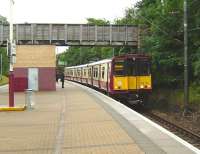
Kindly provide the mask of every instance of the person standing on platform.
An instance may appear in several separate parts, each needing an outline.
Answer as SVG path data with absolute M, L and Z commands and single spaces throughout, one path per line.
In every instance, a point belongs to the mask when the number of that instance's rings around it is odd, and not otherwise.
M 62 71 L 61 76 L 62 88 L 64 88 L 64 77 L 65 79 L 64 74 Z

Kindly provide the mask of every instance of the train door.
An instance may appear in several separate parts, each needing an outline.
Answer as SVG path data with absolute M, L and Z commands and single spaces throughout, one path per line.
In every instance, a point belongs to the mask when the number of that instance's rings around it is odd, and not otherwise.
M 91 84 L 93 87 L 93 76 L 94 68 L 95 67 L 91 66 Z
M 98 87 L 101 88 L 101 83 L 100 85 L 101 77 L 101 63 L 98 67 L 99 72 L 98 73 Z
M 112 60 L 111 62 L 107 64 L 107 90 L 109 93 L 112 89 L 113 91 L 113 77 L 111 67 L 112 69 Z
M 134 58 L 130 59 L 127 59 L 127 64 L 125 65 L 127 65 L 126 69 L 127 67 L 128 82 L 128 89 L 131 90 L 136 90 L 137 88 L 137 66 L 136 59 Z

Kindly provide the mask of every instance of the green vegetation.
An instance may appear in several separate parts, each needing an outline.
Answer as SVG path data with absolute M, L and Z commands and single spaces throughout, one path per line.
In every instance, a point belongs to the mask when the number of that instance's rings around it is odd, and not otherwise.
M 133 6 L 125 10 L 125 14 L 123 18 L 115 19 L 114 24 L 125 24 L 138 25 L 141 30 L 141 44 L 139 52 L 143 52 L 152 55 L 152 70 L 154 82 L 154 91 L 152 97 L 153 100 L 160 100 L 160 97 L 169 105 L 173 103 L 181 108 L 183 105 L 183 85 L 184 79 L 183 74 L 184 70 L 184 54 L 183 31 L 183 0 L 164 0 L 163 5 L 160 0 L 142 0 L 133 7 Z M 200 41 L 199 37 L 200 31 L 200 9 L 199 11 L 200 1 L 188 0 L 188 30 L 189 50 L 188 48 L 189 56 L 189 61 L 190 97 L 190 106 L 200 104 Z M 124 53 L 133 52 L 137 52 L 129 48 L 114 48 L 114 53 L 112 48 L 81 48 L 70 47 L 67 53 L 59 55 L 62 59 L 67 61 L 68 66 L 87 63 L 88 62 L 110 57 Z M 110 22 L 104 19 L 98 19 L 88 18 L 88 24 L 96 24 L 100 25 L 105 24 L 109 24 Z M 162 102 L 160 106 L 163 106 Z
M 0 56 L 2 53 L 2 61 L 3 59 L 2 68 L 2 74 L 5 76 L 9 75 L 8 74 L 9 65 L 8 60 L 6 48 L 4 48 L 0 47 Z M 8 22 L 6 18 L 0 15 L 0 24 L 3 23 L 3 24 L 7 24 Z M 0 80 L 0 84 L 1 86 L 1 82 Z M 1 70 L 1 66 L 0 68 Z
M 2 68 L 2 74 L 6 76 L 8 75 L 8 71 L 9 67 L 8 59 L 7 55 L 6 48 L 0 48 L 0 56 L 2 53 L 2 61 L 3 59 Z
M 0 76 L 0 86 L 7 84 L 8 84 L 8 78 L 6 76 L 2 76 L 2 79 Z

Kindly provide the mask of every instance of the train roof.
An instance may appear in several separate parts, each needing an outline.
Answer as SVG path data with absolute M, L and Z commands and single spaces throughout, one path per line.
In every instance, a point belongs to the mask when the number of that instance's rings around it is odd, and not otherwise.
M 138 54 L 128 54 L 117 56 L 114 57 L 110 59 L 106 59 L 90 63 L 81 65 L 67 67 L 65 67 L 69 69 L 74 68 L 80 68 L 84 67 L 97 65 L 99 64 L 108 63 L 115 59 L 122 58 L 135 58 L 133 57 L 138 58 L 149 59 L 150 57 L 149 55 L 142 53 Z
M 99 61 L 86 64 L 74 66 L 66 67 L 68 69 L 76 68 L 80 68 L 90 66 L 101 64 L 110 62 L 112 59 L 103 59 L 105 60 L 101 60 Z
M 96 61 L 98 62 L 89 63 L 88 66 L 91 66 L 100 64 L 107 63 L 112 61 L 112 59 L 103 59 L 105 60 Z
M 83 65 L 72 66 L 68 67 L 64 67 L 70 69 L 74 68 L 78 68 L 85 67 L 89 64 L 81 64 Z
M 149 58 L 150 58 L 150 56 L 146 54 L 142 53 L 138 53 L 140 54 L 127 54 L 113 57 L 113 59 L 122 58 L 146 58 L 144 59 Z

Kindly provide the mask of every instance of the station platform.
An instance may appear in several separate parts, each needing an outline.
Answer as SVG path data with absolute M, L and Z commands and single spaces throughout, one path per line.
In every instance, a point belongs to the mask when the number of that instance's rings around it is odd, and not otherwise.
M 61 84 L 57 86 L 57 91 L 53 92 L 36 92 L 34 95 L 35 105 L 35 109 L 30 111 L 16 112 L 0 112 L 0 154 L 33 154 L 85 154 L 163 154 L 167 153 L 172 154 L 187 154 L 200 153 L 200 151 L 191 145 L 139 114 L 120 103 L 90 88 L 72 82 L 66 81 L 64 89 L 60 88 Z M 16 93 L 16 104 L 21 106 L 24 102 L 24 93 Z M 7 94 L 4 87 L 4 90 L 0 91 L 0 106 L 6 102 Z

